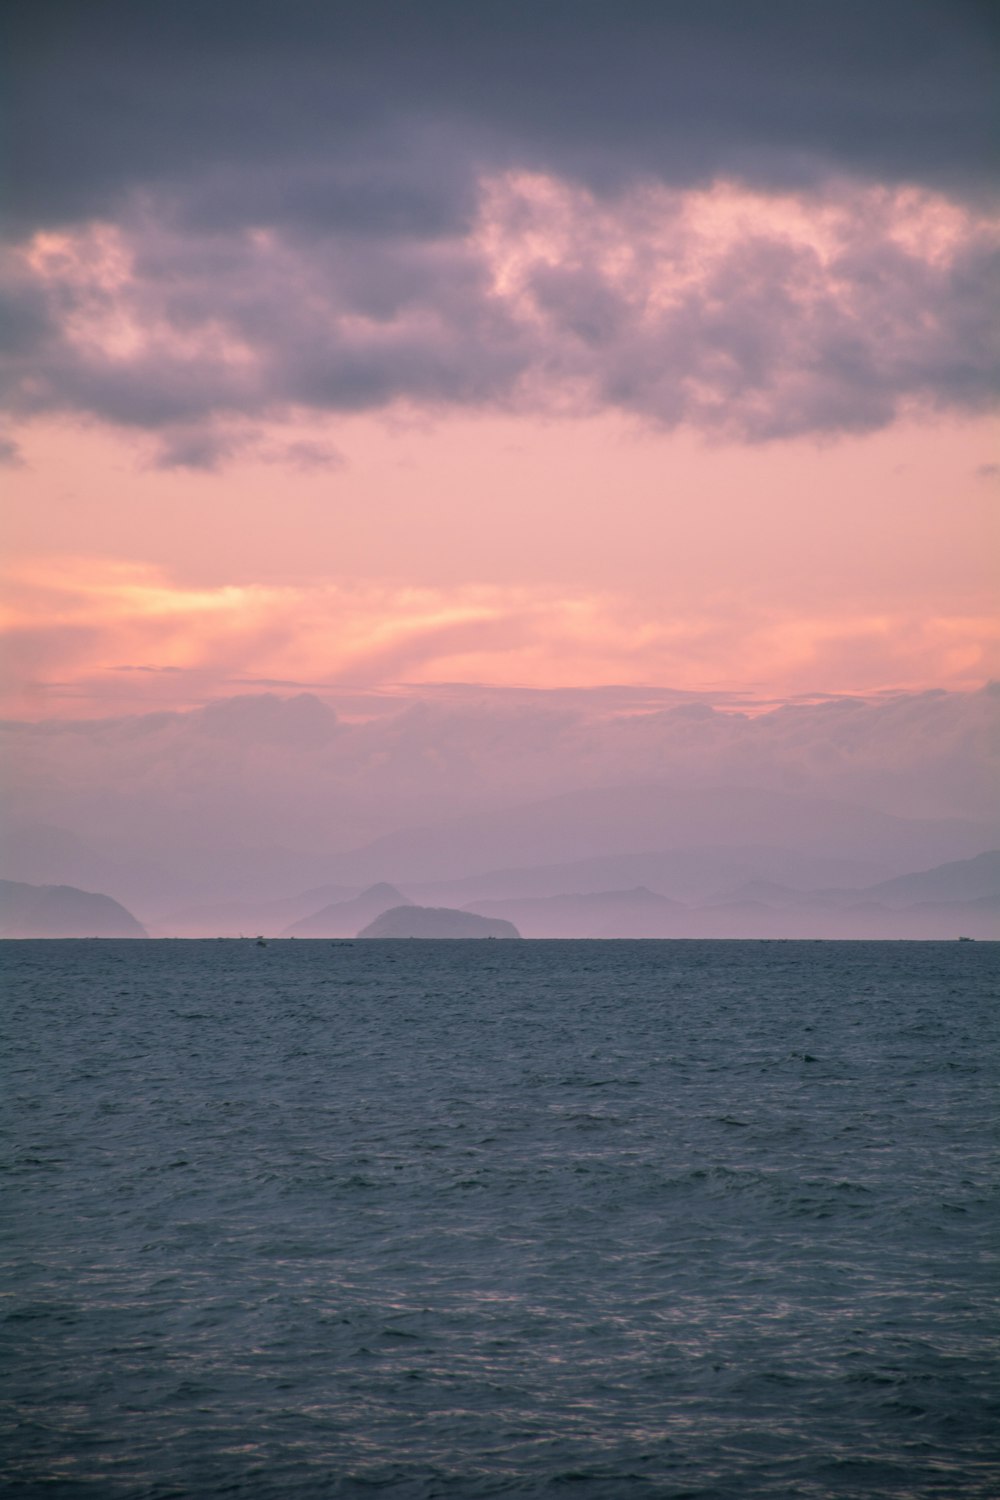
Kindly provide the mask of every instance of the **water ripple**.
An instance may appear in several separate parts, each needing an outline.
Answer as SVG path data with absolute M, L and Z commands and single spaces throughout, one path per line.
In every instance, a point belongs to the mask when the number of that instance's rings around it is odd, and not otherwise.
M 997 946 L 988 944 L 524 943 L 496 949 L 478 943 L 285 943 L 0 943 L 6 994 L 0 1177 L 8 1200 L 3 1241 L 3 1493 L 15 1500 L 166 1500 L 170 1497 L 509 1497 L 611 1500 L 993 1496 L 1000 1491 L 997 1348 Z

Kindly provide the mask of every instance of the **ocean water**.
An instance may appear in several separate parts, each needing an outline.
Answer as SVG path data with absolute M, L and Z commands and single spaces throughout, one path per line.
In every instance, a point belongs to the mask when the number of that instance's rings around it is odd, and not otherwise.
M 572 1500 L 735 1497 L 995 1497 L 1000 1491 L 997 944 L 974 943 L 620 942 L 88 942 L 3 942 L 4 1247 L 2 1471 L 5 1497 L 401 1497 L 570 1496 Z

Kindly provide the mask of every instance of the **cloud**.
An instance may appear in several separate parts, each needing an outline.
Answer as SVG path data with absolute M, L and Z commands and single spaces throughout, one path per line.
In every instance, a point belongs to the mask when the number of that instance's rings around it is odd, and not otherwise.
M 3 403 L 19 419 L 54 410 L 153 434 L 160 465 L 209 470 L 254 442 L 257 423 L 300 411 L 334 414 L 396 405 L 623 410 L 648 421 L 754 440 L 872 430 L 890 423 L 903 405 L 976 412 L 996 394 L 998 354 L 987 311 L 997 303 L 995 193 L 989 149 L 996 28 L 973 0 L 882 0 L 881 4 L 710 3 L 454 0 L 248 6 L 235 0 L 140 8 L 121 0 L 36 5 L 17 0 L 7 7 L 13 152 L 5 200 L 13 248 L 0 272 L 0 327 L 6 327 Z
M 979 684 L 995 667 L 1000 628 L 992 618 L 943 611 L 825 612 L 747 604 L 693 611 L 685 606 L 642 609 L 621 595 L 523 586 L 406 587 L 397 584 L 320 582 L 311 585 L 183 586 L 156 568 L 120 561 L 68 558 L 41 561 L 10 572 L 1 634 L 11 682 L 8 699 L 18 713 L 109 713 L 126 704 L 176 708 L 198 704 L 252 680 L 317 684 L 329 693 L 348 687 L 395 690 L 400 684 L 481 683 L 496 688 L 663 683 L 688 695 L 752 692 L 762 682 L 776 695 L 842 692 Z
M 424 826 L 437 820 L 597 786 L 756 787 L 859 803 L 910 816 L 995 818 L 997 720 L 1000 698 L 995 692 L 902 694 L 782 707 L 754 714 L 716 710 L 704 701 L 664 708 L 547 693 L 515 698 L 480 687 L 474 694 L 444 697 L 416 692 L 365 718 L 343 716 L 315 695 L 246 694 L 189 711 L 30 725 L 0 724 L 10 804 L 24 821 L 67 827 L 125 856 L 178 862 L 189 877 L 232 849 L 300 848 L 329 854 L 402 826 Z
M 377 235 L 456 233 L 471 204 L 467 188 L 480 169 L 540 168 L 604 191 L 650 177 L 681 188 L 731 176 L 765 189 L 813 184 L 833 172 L 975 193 L 993 188 L 992 111 L 998 33 L 989 7 L 974 0 L 825 0 L 805 6 L 793 0 L 682 0 L 667 6 L 655 0 L 478 0 L 368 1 L 365 5 L 287 0 L 280 7 L 225 0 L 138 7 L 126 0 L 92 0 L 84 9 L 68 0 L 12 0 L 5 8 L 13 153 L 5 205 L 15 225 L 52 227 L 117 215 L 135 193 L 176 194 L 203 225 L 291 224 Z
M 363 242 L 345 235 L 295 235 L 270 228 L 207 233 L 182 230 L 148 205 L 128 221 L 36 237 L 7 257 L 7 283 L 29 291 L 34 314 L 4 363 L 7 405 L 22 418 L 54 411 L 87 416 L 156 436 L 156 462 L 166 467 L 212 468 L 256 440 L 257 423 L 305 414 L 336 414 L 398 406 L 494 408 L 535 413 L 621 411 L 668 429 L 684 423 L 708 434 L 752 441 L 875 430 L 911 409 L 976 413 L 993 403 L 1000 384 L 1000 346 L 994 324 L 1000 221 L 932 194 L 836 184 L 817 194 L 759 194 L 730 183 L 695 192 L 640 186 L 611 202 L 560 178 L 522 173 L 480 180 L 477 212 L 464 236 Z

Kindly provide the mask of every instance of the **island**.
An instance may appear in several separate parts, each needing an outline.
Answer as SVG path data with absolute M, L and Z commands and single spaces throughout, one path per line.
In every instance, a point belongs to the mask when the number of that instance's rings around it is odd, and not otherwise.
M 383 912 L 357 934 L 359 938 L 394 939 L 418 938 L 425 939 L 520 939 L 520 934 L 514 924 L 502 919 L 482 917 L 474 913 L 452 908 L 405 905 L 391 908 Z

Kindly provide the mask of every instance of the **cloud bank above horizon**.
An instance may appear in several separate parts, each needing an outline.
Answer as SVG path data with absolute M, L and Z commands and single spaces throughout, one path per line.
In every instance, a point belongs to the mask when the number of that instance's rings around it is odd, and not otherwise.
M 874 431 L 913 411 L 975 415 L 990 409 L 1000 385 L 1000 355 L 984 312 L 997 285 L 1000 216 L 982 214 L 926 192 L 833 184 L 825 190 L 776 196 L 725 183 L 686 192 L 650 185 L 630 189 L 611 203 L 552 175 L 522 173 L 480 181 L 476 214 L 464 235 L 440 239 L 297 234 L 287 225 L 208 231 L 178 226 L 148 202 L 122 222 L 38 233 L 8 255 L 7 292 L 23 324 L 7 367 L 11 410 L 20 419 L 53 413 L 92 418 L 156 436 L 155 461 L 166 467 L 213 467 L 253 438 L 253 424 L 309 414 L 448 405 L 550 415 L 619 410 L 668 430 L 683 424 L 709 435 L 747 441 Z
M 1000 688 L 996 685 L 973 693 L 925 693 L 769 707 L 628 689 L 538 692 L 447 688 L 390 695 L 249 692 L 190 711 L 131 714 L 99 720 L 0 725 L 0 736 L 17 822 L 62 827 L 135 858 L 166 859 L 178 850 L 211 863 L 213 849 L 343 851 L 401 827 L 416 827 L 585 788 L 645 785 L 678 788 L 755 788 L 868 806 L 905 817 L 974 819 L 994 824 Z
M 794 5 L 514 4 L 230 5 L 136 8 L 106 0 L 87 7 L 14 5 L 9 14 L 15 130 L 3 296 L 11 308 L 4 400 L 15 422 L 57 412 L 151 435 L 157 463 L 180 468 L 221 464 L 263 423 L 408 405 L 541 412 L 623 411 L 656 425 L 751 441 L 875 431 L 909 410 L 979 414 L 996 401 L 1000 357 L 987 314 L 995 287 L 1000 218 L 988 162 L 990 58 L 997 44 L 986 10 L 973 4 Z

